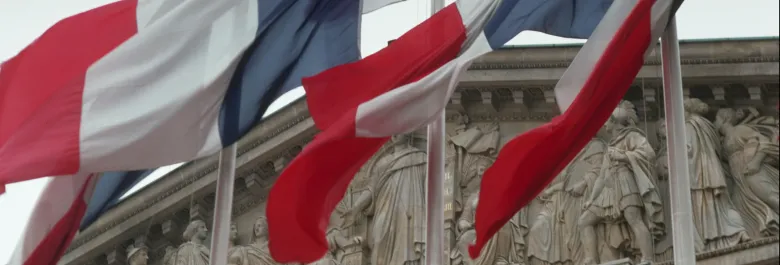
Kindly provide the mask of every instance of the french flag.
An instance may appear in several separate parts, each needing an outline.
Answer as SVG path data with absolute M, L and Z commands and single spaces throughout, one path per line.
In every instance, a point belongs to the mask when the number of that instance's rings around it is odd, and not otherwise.
M 67 18 L 55 24 L 16 56 L 0 64 L 0 194 L 4 192 L 5 184 L 49 176 L 57 176 L 48 183 L 18 245 L 11 264 L 56 264 L 78 228 L 93 194 L 101 194 L 100 202 L 105 203 L 119 196 L 124 184 L 100 185 L 101 175 L 90 173 L 149 169 L 211 155 L 232 144 L 259 123 L 269 105 L 279 96 L 300 85 L 301 78 L 360 58 L 359 37 L 360 15 L 403 0 L 121 0 Z
M 470 256 L 476 258 L 485 244 L 517 212 L 533 200 L 597 133 L 624 97 L 644 63 L 644 58 L 652 50 L 683 1 L 679 0 L 620 0 L 613 3 L 586 43 L 581 49 L 555 87 L 555 95 L 562 114 L 548 123 L 521 134 L 508 142 L 501 149 L 495 162 L 484 174 L 480 188 L 491 192 L 481 192 L 475 218 L 476 242 L 469 248 Z
M 310 113 L 317 127 L 322 130 L 284 170 L 270 191 L 266 212 L 269 226 L 269 247 L 274 259 L 282 263 L 308 263 L 320 259 L 328 249 L 325 234 L 331 212 L 343 197 L 352 178 L 368 159 L 393 135 L 414 131 L 436 119 L 444 109 L 458 83 L 459 76 L 466 71 L 472 61 L 480 56 L 499 48 L 523 30 L 533 30 L 564 37 L 588 38 L 614 2 L 610 0 L 460 0 L 446 7 L 393 42 L 386 48 L 357 62 L 335 67 L 303 81 Z

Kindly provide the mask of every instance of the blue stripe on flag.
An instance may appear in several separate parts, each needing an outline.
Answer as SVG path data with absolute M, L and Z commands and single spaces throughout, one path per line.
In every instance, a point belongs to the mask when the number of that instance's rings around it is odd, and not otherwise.
M 250 47 L 245 51 L 229 85 L 220 113 L 220 133 L 223 146 L 227 146 L 235 142 L 260 122 L 270 104 L 280 96 L 292 89 L 300 86 L 301 78 L 315 74 L 334 66 L 354 61 L 360 58 L 358 34 L 359 26 L 359 0 L 258 0 L 258 14 L 259 24 L 256 38 Z M 116 205 L 123 194 L 156 169 L 136 171 L 104 173 L 98 182 L 81 225 L 81 229 L 85 229 L 96 220 L 106 211 Z
M 87 209 L 81 223 L 80 228 L 83 230 L 100 217 L 106 211 L 110 209 L 118 203 L 121 196 L 155 170 L 136 170 L 138 171 L 120 172 L 109 172 L 101 174 L 95 187 L 93 194 L 88 203 Z
M 614 0 L 503 0 L 486 26 L 484 30 L 489 43 L 494 50 L 499 48 L 516 36 L 518 32 L 529 30 L 541 32 L 551 35 L 568 38 L 587 39 L 596 27 Z
M 258 2 L 260 24 L 255 41 L 246 51 L 232 79 L 220 112 L 220 132 L 223 146 L 228 146 L 239 139 L 258 123 L 273 100 L 292 89 L 301 85 L 301 78 L 315 74 L 334 66 L 354 61 L 361 57 L 358 44 L 359 17 L 360 13 L 358 0 L 322 0 L 316 1 L 264 0 Z

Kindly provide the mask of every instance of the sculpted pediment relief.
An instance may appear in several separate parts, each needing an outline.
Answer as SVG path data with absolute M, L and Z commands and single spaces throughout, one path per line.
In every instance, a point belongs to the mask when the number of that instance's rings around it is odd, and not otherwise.
M 633 103 L 634 126 L 623 125 L 627 140 L 615 140 L 617 132 L 595 139 L 553 183 L 538 199 L 524 209 L 496 242 L 496 253 L 473 263 L 460 254 L 459 247 L 469 241 L 469 199 L 479 192 L 479 180 L 504 141 L 558 115 L 551 92 L 556 72 L 569 64 L 565 57 L 539 57 L 537 61 L 521 59 L 520 53 L 501 50 L 476 63 L 448 106 L 447 178 L 446 234 L 450 264 L 584 264 L 588 256 L 601 263 L 627 258 L 633 265 L 644 257 L 657 263 L 671 259 L 669 196 L 664 134 L 660 127 L 664 104 L 658 71 L 644 71 L 624 99 Z M 778 233 L 776 174 L 776 142 L 769 141 L 778 127 L 777 100 L 780 93 L 776 80 L 778 59 L 777 40 L 728 43 L 682 44 L 687 96 L 707 105 L 707 112 L 690 99 L 688 115 L 690 136 L 691 168 L 698 163 L 704 169 L 690 173 L 703 182 L 699 199 L 694 198 L 700 242 L 696 249 L 702 253 L 735 248 L 770 238 Z M 424 213 L 425 145 L 424 132 L 394 142 L 407 144 L 406 152 L 391 142 L 383 148 L 357 174 L 332 222 L 333 258 L 319 264 L 373 265 L 372 260 L 406 260 L 413 263 L 424 259 L 424 234 L 419 227 L 425 223 L 419 216 L 401 223 L 392 223 L 380 207 L 398 209 L 408 207 L 413 217 Z M 211 221 L 211 197 L 217 166 L 215 157 L 187 164 L 175 172 L 176 178 L 165 178 L 117 207 L 94 226 L 80 233 L 63 260 L 63 264 L 105 264 L 109 252 L 121 264 L 144 264 L 128 259 L 140 252 L 123 248 L 140 231 L 149 231 L 148 264 L 158 265 L 174 258 L 173 252 L 192 239 L 181 239 L 192 217 Z M 301 100 L 273 115 L 240 144 L 234 213 L 240 233 L 236 246 L 249 246 L 255 219 L 262 215 L 262 205 L 277 173 L 317 131 L 306 111 L 305 100 Z M 602 194 L 635 194 L 635 190 L 617 191 L 623 180 L 617 181 L 612 176 L 634 176 L 643 171 L 653 186 L 642 186 L 660 199 L 647 201 L 662 211 L 648 210 L 642 197 L 639 212 L 650 236 L 644 234 L 629 208 L 637 206 L 636 201 L 615 201 Z M 641 168 L 602 165 L 611 148 L 624 151 L 642 149 L 643 154 L 633 154 L 641 163 Z M 400 250 L 379 251 L 385 243 L 375 237 L 382 225 L 409 228 L 393 235 L 406 240 Z M 392 187 L 421 187 L 418 193 L 389 195 Z M 611 172 L 602 191 L 594 196 L 595 182 L 603 176 L 602 171 Z M 591 227 L 595 235 L 596 254 L 584 246 Z M 582 217 L 583 212 L 599 212 L 586 206 L 601 207 L 597 222 Z M 748 78 L 736 68 L 756 70 Z M 376 206 L 393 198 L 404 198 L 396 203 Z M 580 235 L 569 237 L 559 231 L 577 231 Z M 191 200 L 204 209 L 190 209 Z M 617 164 L 625 163 L 617 150 Z M 760 48 L 760 53 L 739 55 Z M 653 155 L 647 149 L 641 138 L 648 142 Z M 549 48 L 550 55 L 562 49 Z M 647 237 L 653 250 L 646 249 Z M 526 78 L 532 71 L 538 77 Z M 400 259 L 393 253 L 405 253 Z M 718 225 L 703 223 L 715 220 Z

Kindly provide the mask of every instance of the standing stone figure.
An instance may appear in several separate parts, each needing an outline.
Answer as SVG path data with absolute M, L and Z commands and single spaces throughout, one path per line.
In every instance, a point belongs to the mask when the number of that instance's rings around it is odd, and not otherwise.
M 686 131 L 690 182 L 691 186 L 692 204 L 693 213 L 692 217 L 696 231 L 696 251 L 708 251 L 733 246 L 748 240 L 741 216 L 734 208 L 727 189 L 726 170 L 721 162 L 721 150 L 720 138 L 716 128 L 710 121 L 703 117 L 709 110 L 709 106 L 698 98 L 685 99 Z
M 361 213 L 374 217 L 369 224 L 366 240 L 371 250 L 371 265 L 404 265 L 421 264 L 424 258 L 425 240 L 425 224 L 426 220 L 425 199 L 426 156 L 425 152 L 413 146 L 411 135 L 400 135 L 392 137 L 393 152 L 387 159 L 383 158 L 379 162 L 379 174 L 372 177 L 367 190 L 359 196 L 353 207 L 345 217 L 355 221 Z
M 581 244 L 577 220 L 582 212 L 582 195 L 587 194 L 588 189 L 598 177 L 606 144 L 602 140 L 593 138 L 572 161 L 548 186 L 537 198 L 542 202 L 542 207 L 531 226 L 528 236 L 528 261 L 530 265 L 569 265 L 580 264 L 582 253 Z
M 275 265 L 279 264 L 271 257 L 268 247 L 268 230 L 267 219 L 261 216 L 254 222 L 253 231 L 251 242 L 249 245 L 241 247 L 241 250 L 231 251 L 228 260 L 228 265 Z
M 127 256 L 127 263 L 130 265 L 147 265 L 148 263 L 148 249 L 145 247 L 135 247 L 132 245 L 128 247 Z
M 165 253 L 163 257 L 163 260 L 162 264 L 165 265 L 175 265 L 176 259 L 176 254 L 177 248 L 176 248 L 172 246 L 167 246 L 165 250 Z
M 716 117 L 715 125 L 723 135 L 723 146 L 725 153 L 735 185 L 734 193 L 732 197 L 737 210 L 741 212 L 747 230 L 751 237 L 758 237 L 778 234 L 778 210 L 780 206 L 778 192 L 780 181 L 778 177 L 778 145 L 776 137 L 776 128 L 759 124 L 738 123 L 736 111 L 727 108 L 718 110 Z
M 658 141 L 658 145 L 655 150 L 657 155 L 656 161 L 657 185 L 658 190 L 663 203 L 663 209 L 667 209 L 663 212 L 664 224 L 671 224 L 671 208 L 669 176 L 666 123 L 664 118 L 660 118 L 656 123 L 656 136 Z M 672 238 L 671 234 L 668 234 L 655 243 L 656 258 L 660 257 L 663 260 L 671 259 L 670 256 L 672 252 Z
M 183 234 L 183 238 L 186 242 L 180 245 L 176 252 L 176 260 L 175 265 L 209 265 L 209 250 L 203 243 L 207 238 L 209 232 L 204 221 L 196 220 L 190 223 L 186 228 Z
M 246 256 L 247 251 L 245 246 L 238 245 L 238 233 L 237 226 L 235 222 L 231 222 L 229 238 L 228 265 L 246 265 L 241 263 Z
M 468 245 L 472 244 L 475 239 L 476 233 L 474 229 L 474 218 L 479 195 L 479 190 L 471 195 L 464 209 L 463 214 L 458 222 L 459 229 L 463 232 L 458 240 L 458 249 L 457 254 L 452 257 L 456 263 L 472 265 L 510 265 L 527 264 L 524 255 L 526 244 L 524 238 L 527 231 L 527 227 L 522 220 L 525 219 L 525 209 L 520 211 L 489 240 L 483 249 L 479 257 L 474 260 L 469 259 L 467 249 Z
M 640 264 L 649 264 L 654 256 L 652 231 L 663 225 L 661 201 L 655 186 L 653 169 L 654 165 L 655 153 L 642 131 L 637 128 L 638 118 L 631 103 L 623 101 L 614 112 L 605 125 L 607 130 L 612 136 L 603 159 L 601 171 L 587 200 L 583 205 L 584 211 L 577 222 L 581 230 L 581 238 L 585 253 L 584 264 L 595 264 L 599 262 L 595 226 L 603 222 L 624 222 L 630 227 L 633 238 L 626 238 L 627 243 L 633 243 L 641 254 Z

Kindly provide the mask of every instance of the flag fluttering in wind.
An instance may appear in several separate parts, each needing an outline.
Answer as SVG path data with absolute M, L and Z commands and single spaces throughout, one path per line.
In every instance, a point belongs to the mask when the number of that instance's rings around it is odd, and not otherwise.
M 57 176 L 47 186 L 48 198 L 69 192 L 91 196 L 58 197 L 36 205 L 32 216 L 42 216 L 28 223 L 13 260 L 30 264 L 55 264 L 78 229 L 88 201 L 95 206 L 85 224 L 95 219 L 133 184 L 146 175 L 145 170 L 210 155 L 235 142 L 260 121 L 269 105 L 279 96 L 300 85 L 301 78 L 360 58 L 358 35 L 360 15 L 402 0 L 220 0 L 163 0 L 153 1 L 121 0 L 62 19 L 15 56 L 0 66 L 0 194 L 4 192 L 5 184 L 49 176 Z M 98 177 L 86 173 L 126 170 L 142 170 L 135 172 L 119 172 Z M 75 210 L 61 213 L 43 214 L 51 208 Z M 43 237 L 28 237 L 32 233 Z
M 88 201 L 94 190 L 97 176 L 92 174 L 79 174 L 71 176 L 65 176 L 49 179 L 36 203 L 17 245 L 9 260 L 8 265 L 53 265 L 57 263 L 69 245 L 78 230 L 79 223 L 86 210 Z
M 310 112 L 317 127 L 322 130 L 283 171 L 271 190 L 266 211 L 269 225 L 269 246 L 272 256 L 279 262 L 312 262 L 322 257 L 329 248 L 324 234 L 332 211 L 344 195 L 350 182 L 359 169 L 392 135 L 414 131 L 437 118 L 444 109 L 458 82 L 459 75 L 465 71 L 474 59 L 502 46 L 521 31 L 533 30 L 564 37 L 588 38 L 611 5 L 612 0 L 586 0 L 582 1 L 560 0 L 461 0 L 448 6 L 391 43 L 388 47 L 357 62 L 332 68 L 320 74 L 303 80 Z M 378 243 L 382 238 L 377 234 L 371 239 Z
M 596 134 L 622 99 L 644 63 L 644 59 L 665 29 L 671 16 L 682 1 L 678 0 L 616 0 L 555 87 L 556 98 L 562 113 L 550 122 L 519 135 L 503 146 L 495 162 L 484 174 L 480 188 L 491 192 L 481 192 L 475 218 L 476 242 L 468 249 L 472 258 L 479 256 L 481 249 L 496 232 L 519 210 L 533 200 Z

